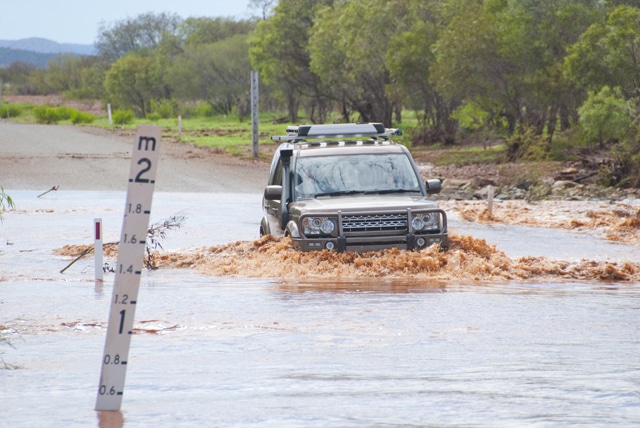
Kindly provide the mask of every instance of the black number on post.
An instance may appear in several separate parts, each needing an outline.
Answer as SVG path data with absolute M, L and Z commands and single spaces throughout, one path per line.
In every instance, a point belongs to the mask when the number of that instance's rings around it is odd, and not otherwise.
M 144 168 L 136 175 L 135 182 L 145 183 L 149 183 L 149 179 L 143 178 L 142 177 L 143 174 L 147 172 L 151 169 L 151 161 L 147 158 L 142 158 L 137 162 L 139 166 L 143 163 L 147 164 L 145 168 Z
M 120 313 L 121 319 L 120 317 L 119 334 L 122 334 L 123 332 L 124 323 L 125 313 L 126 312 L 125 310 L 121 310 Z

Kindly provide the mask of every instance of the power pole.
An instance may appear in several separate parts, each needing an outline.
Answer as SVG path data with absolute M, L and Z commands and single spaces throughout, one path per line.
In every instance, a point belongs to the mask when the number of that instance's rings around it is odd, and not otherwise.
M 258 72 L 252 69 L 251 74 L 251 101 L 252 123 L 252 142 L 253 158 L 259 158 L 258 141 L 259 136 L 258 123 L 258 111 L 259 101 L 258 78 Z

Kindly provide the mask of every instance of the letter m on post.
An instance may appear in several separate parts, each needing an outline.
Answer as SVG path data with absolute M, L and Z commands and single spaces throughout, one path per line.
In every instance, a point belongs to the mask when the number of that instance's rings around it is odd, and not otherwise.
M 144 150 L 147 151 L 149 150 L 149 145 L 151 142 L 151 151 L 155 151 L 156 145 L 156 139 L 152 137 L 147 137 L 141 136 L 139 137 L 138 146 L 138 150 L 143 150 L 143 143 L 144 145 Z

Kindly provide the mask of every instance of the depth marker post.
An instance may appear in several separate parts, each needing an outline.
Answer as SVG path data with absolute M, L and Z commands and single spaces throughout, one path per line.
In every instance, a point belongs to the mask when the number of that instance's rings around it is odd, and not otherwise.
M 103 267 L 103 250 L 102 227 L 102 219 L 96 218 L 94 221 L 94 244 L 95 266 L 95 281 L 103 281 L 103 276 L 104 272 Z
M 150 213 L 158 161 L 162 127 L 154 126 L 138 126 L 133 149 L 127 195 L 124 211 L 124 217 L 119 246 L 106 340 L 101 366 L 101 373 L 95 409 L 99 411 L 107 410 L 120 411 L 123 396 L 128 359 L 141 274 L 143 269 L 143 260 L 149 223 Z

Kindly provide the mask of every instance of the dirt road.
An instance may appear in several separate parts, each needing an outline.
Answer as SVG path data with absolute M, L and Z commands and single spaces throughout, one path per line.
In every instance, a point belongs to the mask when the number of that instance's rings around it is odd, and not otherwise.
M 126 190 L 134 135 L 121 135 L 116 132 L 94 128 L 73 126 L 21 124 L 0 120 L 0 185 L 7 190 L 45 190 L 58 185 L 61 190 Z M 268 175 L 268 165 L 263 161 L 254 161 L 233 158 L 217 152 L 213 149 L 199 148 L 187 143 L 172 143 L 165 141 L 162 146 L 156 187 L 156 191 L 177 192 L 216 192 L 261 193 Z

